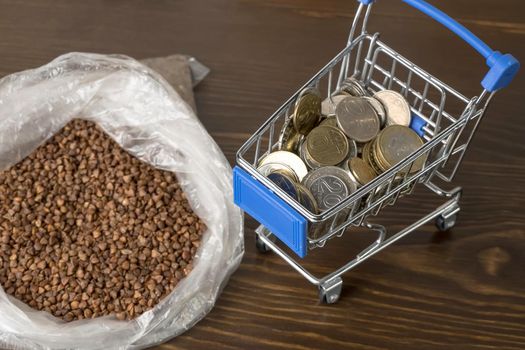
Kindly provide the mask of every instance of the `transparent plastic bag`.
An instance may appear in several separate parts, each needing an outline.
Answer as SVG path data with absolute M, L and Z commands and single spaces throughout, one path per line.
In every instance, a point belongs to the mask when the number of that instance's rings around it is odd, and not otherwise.
M 132 321 L 119 321 L 110 316 L 67 323 L 45 312 L 37 311 L 8 295 L 0 288 L 0 347 L 20 349 L 129 349 L 142 348 L 165 341 L 189 329 L 209 312 L 226 281 L 239 264 L 243 253 L 243 222 L 240 210 L 234 206 L 230 166 L 221 151 L 194 115 L 191 109 L 160 76 L 135 60 L 122 56 L 71 53 L 61 56 L 43 67 L 14 74 L 0 80 L 0 171 L 17 163 L 46 141 L 72 119 L 78 117 L 96 122 L 125 149 L 138 158 L 159 168 L 175 172 L 193 209 L 207 225 L 201 246 L 196 255 L 192 272 L 175 287 L 174 291 L 153 308 Z

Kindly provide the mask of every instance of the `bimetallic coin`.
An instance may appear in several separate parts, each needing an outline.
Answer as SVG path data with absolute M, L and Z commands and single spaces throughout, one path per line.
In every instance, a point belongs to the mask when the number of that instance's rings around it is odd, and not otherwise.
M 306 138 L 306 147 L 307 155 L 314 161 L 322 166 L 336 165 L 342 162 L 347 156 L 349 149 L 348 141 L 344 133 L 338 129 L 330 126 L 318 126 L 310 132 Z
M 377 145 L 375 146 L 377 162 L 384 172 L 403 160 L 424 145 L 423 140 L 419 137 L 415 131 L 407 127 L 399 125 L 392 125 L 387 127 L 381 132 L 376 141 Z M 426 153 L 415 160 L 410 170 L 410 173 L 415 173 L 422 169 L 423 166 L 426 161 Z M 405 171 L 409 171 L 408 167 Z
M 353 77 L 351 77 L 344 80 L 341 85 L 341 90 L 353 96 L 360 97 L 365 96 L 367 95 L 367 91 L 365 86 L 364 83 Z
M 356 190 L 356 185 L 351 180 L 345 171 L 337 167 L 331 166 L 327 166 L 315 170 L 307 174 L 302 183 L 309 189 L 314 197 L 321 212 L 329 209 L 338 204 Z
M 337 105 L 336 112 L 336 116 L 338 124 L 342 131 L 350 138 L 358 142 L 363 143 L 370 141 L 377 135 L 380 130 L 380 126 L 379 117 L 369 102 L 363 98 L 348 96 Z
M 285 123 L 283 127 L 279 136 L 278 145 L 278 149 L 295 153 L 298 149 L 299 144 L 303 136 L 296 131 L 293 125 L 292 118 L 288 118 Z
M 359 186 L 363 186 L 372 181 L 377 176 L 374 170 L 370 166 L 367 162 L 360 158 L 354 157 L 347 162 L 349 171 L 350 178 L 354 180 Z
M 295 185 L 298 192 L 298 202 L 309 211 L 314 214 L 318 214 L 318 209 L 316 200 L 312 194 L 309 189 L 307 189 L 304 185 L 296 183 Z
M 385 109 L 387 117 L 386 126 L 393 125 L 398 125 L 409 126 L 411 121 L 410 107 L 408 103 L 403 96 L 399 93 L 395 91 L 389 90 L 385 90 L 377 92 L 372 96 L 379 100 L 383 105 Z
M 321 114 L 321 99 L 320 94 L 315 88 L 307 88 L 301 92 L 296 103 L 293 118 L 293 124 L 297 132 L 303 135 L 307 135 L 317 124 Z
M 373 97 L 364 96 L 366 97 L 362 97 L 367 100 L 371 105 L 374 109 L 379 118 L 380 123 L 380 127 L 381 129 L 385 127 L 387 119 L 387 116 L 385 108 L 380 101 Z
M 335 114 L 335 109 L 338 103 L 348 96 L 349 95 L 333 95 L 335 96 L 328 97 L 322 102 L 321 107 L 321 114 L 325 116 L 330 116 Z
M 293 153 L 286 151 L 275 151 L 265 156 L 260 162 L 258 166 L 262 166 L 268 163 L 278 163 L 287 165 L 296 175 L 300 182 L 308 171 L 306 166 L 299 156 Z
M 286 193 L 293 198 L 293 199 L 298 200 L 298 192 L 294 182 L 288 177 L 286 175 L 279 173 L 272 173 L 267 176 L 268 180 L 269 179 L 273 182 Z
M 267 163 L 257 168 L 258 172 L 262 174 L 264 176 L 268 176 L 269 174 L 278 172 L 286 175 L 292 179 L 294 181 L 298 182 L 299 180 L 297 176 L 293 170 L 288 166 L 286 164 L 276 163 Z

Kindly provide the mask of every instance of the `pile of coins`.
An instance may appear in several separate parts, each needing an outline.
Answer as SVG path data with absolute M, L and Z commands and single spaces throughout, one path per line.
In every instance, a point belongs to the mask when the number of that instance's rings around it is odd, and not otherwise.
M 279 136 L 278 150 L 268 154 L 261 159 L 258 165 L 258 171 L 273 182 L 312 213 L 317 214 L 332 208 L 354 192 L 397 164 L 422 146 L 424 141 L 409 127 L 411 120 L 410 105 L 400 93 L 390 90 L 384 90 L 372 94 L 361 81 L 354 78 L 348 78 L 341 84 L 341 88 L 323 101 L 318 90 L 310 87 L 300 93 L 293 107 L 293 111 L 286 119 Z M 400 172 L 413 174 L 421 170 L 427 157 L 421 156 Z

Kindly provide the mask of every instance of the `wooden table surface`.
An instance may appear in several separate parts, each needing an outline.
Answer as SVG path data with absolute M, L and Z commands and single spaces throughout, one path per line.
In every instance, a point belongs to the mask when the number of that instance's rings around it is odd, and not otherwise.
M 274 254 L 259 255 L 253 246 L 255 221 L 246 219 L 246 253 L 240 268 L 232 277 L 212 312 L 191 330 L 159 348 L 172 349 L 398 349 L 525 349 L 525 125 L 524 121 L 525 72 L 521 72 L 514 84 L 497 94 L 454 183 L 465 187 L 458 225 L 448 233 L 437 234 L 433 225 L 428 224 L 344 276 L 342 299 L 333 307 L 317 304 L 317 290 Z M 344 0 L 221 0 L 152 0 L 0 0 L 0 76 L 43 64 L 60 54 L 70 51 L 121 53 L 140 58 L 182 53 L 193 55 L 211 68 L 212 74 L 195 90 L 199 116 L 233 165 L 236 151 L 252 132 L 288 97 L 343 46 L 356 6 L 356 1 Z M 374 9 L 369 30 L 382 32 L 382 39 L 415 62 L 468 96 L 473 96 L 481 90 L 479 83 L 486 69 L 482 60 L 473 50 L 435 23 L 398 1 L 380 1 Z M 525 62 L 525 3 L 520 0 L 495 1 L 491 0 L 431 0 L 498 50 L 511 53 Z M 320 274 L 326 273 L 343 262 L 371 237 L 359 234 L 347 234 L 344 238 L 331 241 L 326 249 L 317 250 L 305 265 Z M 416 198 L 407 198 L 375 220 L 394 231 L 432 209 L 435 197 L 424 191 Z

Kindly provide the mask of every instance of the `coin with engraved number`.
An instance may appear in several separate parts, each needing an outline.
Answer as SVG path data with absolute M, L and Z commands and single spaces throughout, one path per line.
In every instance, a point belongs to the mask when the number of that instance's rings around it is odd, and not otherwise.
M 341 95 L 334 95 L 330 97 L 328 97 L 322 102 L 321 107 L 321 114 L 325 116 L 330 116 L 335 114 L 335 109 L 338 103 L 344 99 L 347 95 L 339 94 Z
M 269 179 L 274 183 L 286 193 L 293 198 L 293 199 L 298 200 L 298 192 L 294 182 L 290 178 L 283 174 L 279 173 L 272 173 L 267 176 L 268 180 Z
M 319 91 L 313 88 L 304 89 L 299 96 L 295 105 L 293 120 L 293 124 L 297 132 L 303 135 L 307 135 L 317 124 L 321 114 L 321 99 Z
M 409 126 L 411 121 L 410 107 L 408 103 L 404 97 L 399 93 L 395 91 L 391 90 L 385 90 L 377 92 L 372 96 L 379 100 L 383 105 L 385 109 L 387 115 L 386 126 L 393 125 L 398 125 Z
M 330 126 L 318 126 L 310 132 L 306 138 L 306 147 L 307 155 L 315 162 L 322 166 L 335 165 L 341 163 L 347 156 L 349 149 L 348 141 L 344 133 L 338 129 Z
M 379 118 L 373 107 L 371 105 L 367 100 L 357 97 L 348 96 L 337 105 L 336 110 L 336 116 L 338 124 L 342 131 L 350 138 L 358 142 L 363 143 L 370 141 L 377 135 L 380 130 L 380 123 Z
M 259 167 L 269 163 L 278 163 L 287 165 L 296 175 L 299 181 L 306 175 L 308 171 L 306 166 L 299 156 L 293 153 L 286 151 L 275 151 L 265 156 L 259 163 Z
M 342 201 L 356 190 L 356 185 L 351 180 L 345 171 L 337 167 L 331 166 L 327 166 L 315 170 L 307 174 L 302 183 L 310 190 L 316 201 L 320 211 L 328 210 Z
M 280 172 L 288 176 L 294 181 L 300 181 L 295 173 L 290 167 L 285 164 L 277 163 L 267 163 L 257 168 L 258 172 L 262 174 L 263 176 L 267 176 L 272 173 L 279 172 Z

